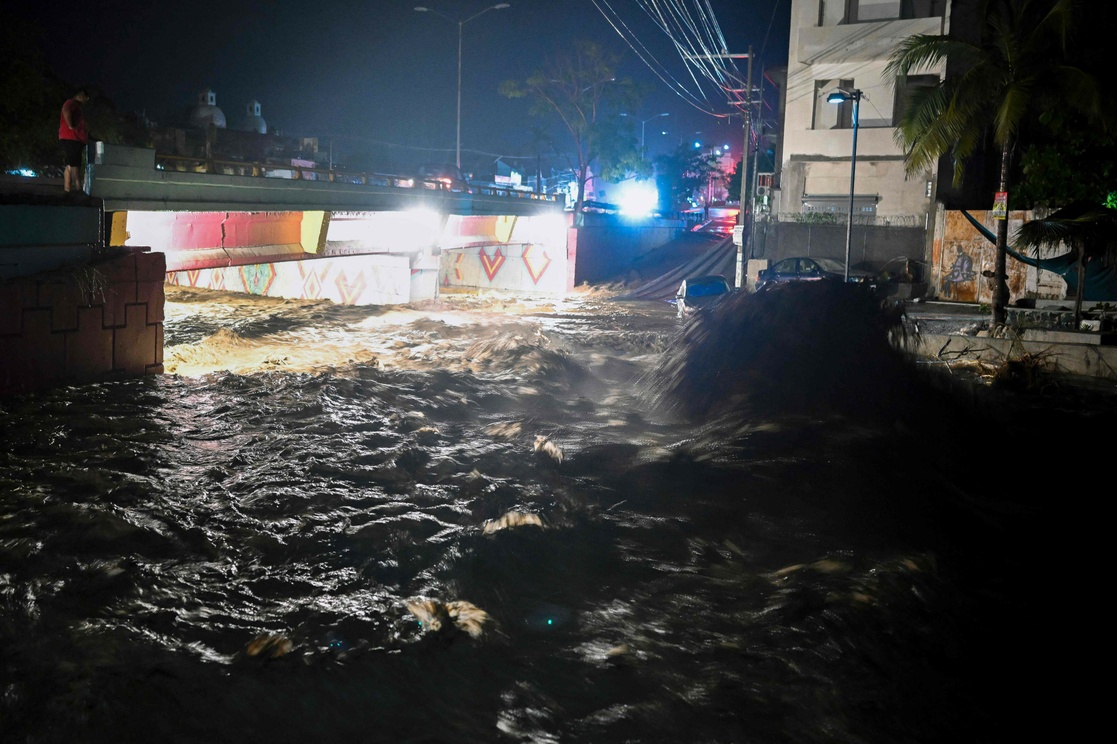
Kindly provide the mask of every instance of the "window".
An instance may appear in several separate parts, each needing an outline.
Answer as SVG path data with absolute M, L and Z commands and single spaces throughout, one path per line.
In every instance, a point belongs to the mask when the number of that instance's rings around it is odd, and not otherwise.
M 909 75 L 903 80 L 896 80 L 892 122 L 892 126 L 898 126 L 911 104 L 913 95 L 921 88 L 933 88 L 938 85 L 940 78 L 936 75 Z
M 828 102 L 828 96 L 839 88 L 853 89 L 854 85 L 853 79 L 828 79 L 815 81 L 815 89 L 814 112 L 812 129 L 846 129 L 852 127 L 853 102 L 847 101 L 837 104 Z
M 943 17 L 948 0 L 845 0 L 845 15 L 842 22 L 847 24 L 863 22 L 873 22 L 924 18 Z M 826 4 L 835 4 L 841 0 L 823 0 L 820 9 L 820 20 L 828 15 L 824 9 Z

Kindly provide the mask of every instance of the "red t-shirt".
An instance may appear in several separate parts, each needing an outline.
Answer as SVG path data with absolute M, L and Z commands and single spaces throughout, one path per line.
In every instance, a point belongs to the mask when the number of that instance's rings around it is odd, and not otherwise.
M 66 101 L 63 106 L 60 118 L 59 135 L 59 140 L 76 140 L 84 143 L 87 142 L 87 131 L 81 102 L 73 98 Z M 67 126 L 65 112 L 69 110 L 74 127 Z

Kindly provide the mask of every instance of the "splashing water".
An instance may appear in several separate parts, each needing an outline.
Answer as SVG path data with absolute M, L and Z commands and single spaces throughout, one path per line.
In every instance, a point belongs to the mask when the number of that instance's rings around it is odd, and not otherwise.
M 0 725 L 5 741 L 702 741 L 859 742 L 1008 740 L 1030 725 L 1017 711 L 1043 697 L 1042 677 L 1019 650 L 1058 631 L 1057 612 L 1028 601 L 1029 589 L 1045 586 L 1048 561 L 1025 558 L 1059 529 L 1033 510 L 1050 479 L 1027 468 L 985 467 L 1011 451 L 1018 419 L 993 418 L 916 368 L 897 346 L 898 320 L 864 297 L 822 283 L 737 298 L 681 327 L 669 306 L 575 296 L 562 301 L 463 297 L 395 311 L 168 290 L 166 377 L 70 388 L 0 401 Z

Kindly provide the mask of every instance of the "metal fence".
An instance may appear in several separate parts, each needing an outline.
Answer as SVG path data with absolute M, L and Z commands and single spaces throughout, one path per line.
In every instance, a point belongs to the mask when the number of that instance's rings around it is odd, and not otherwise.
M 848 221 L 847 213 L 837 212 L 794 212 L 790 213 L 774 213 L 770 215 L 771 221 L 785 223 L 827 225 L 846 225 Z M 924 227 L 927 221 L 927 216 L 922 214 L 903 215 L 854 214 L 853 225 L 865 226 Z
M 264 163 L 162 154 L 157 153 L 155 157 L 157 168 L 161 170 L 295 180 L 336 182 L 360 185 L 383 186 L 398 188 L 455 191 L 491 196 L 537 200 L 553 202 L 557 200 L 556 196 L 527 191 L 472 184 L 464 186 L 455 185 L 438 178 L 409 177 L 378 173 L 366 173 L 282 163 Z

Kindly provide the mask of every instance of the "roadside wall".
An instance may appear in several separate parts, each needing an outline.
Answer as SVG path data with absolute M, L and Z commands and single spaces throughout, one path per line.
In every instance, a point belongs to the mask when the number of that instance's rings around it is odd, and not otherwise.
M 830 258 L 845 263 L 846 224 L 819 224 L 766 221 L 758 222 L 752 236 L 751 259 L 768 259 L 769 266 L 785 258 L 801 256 Z M 907 261 L 918 263 L 923 262 L 925 233 L 924 226 L 886 225 L 856 225 L 852 227 L 850 245 L 850 267 L 879 273 L 888 272 L 896 274 L 904 271 Z
M 163 373 L 163 322 L 165 261 L 163 255 L 133 248 L 110 259 L 93 264 L 0 282 L 0 395 L 23 393 L 63 384 L 115 380 Z
M 574 285 L 610 280 L 625 273 L 636 259 L 676 238 L 686 228 L 683 220 L 654 219 L 632 220 L 619 215 L 586 213 L 583 225 L 577 228 L 576 248 L 577 258 L 574 275 Z
M 1078 343 L 1053 343 L 1045 341 L 1028 341 L 952 335 L 925 335 L 914 353 L 922 358 L 945 362 L 952 362 L 965 360 L 998 363 L 1028 354 L 1041 358 L 1060 373 L 1090 377 L 1105 380 L 1117 380 L 1117 346 L 1108 346 Z
M 942 210 L 936 223 L 930 263 L 932 296 L 949 301 L 992 304 L 992 280 L 982 275 L 986 271 L 991 272 L 995 269 L 996 247 L 984 236 L 958 210 Z M 1009 304 L 1028 295 L 1048 299 L 1065 299 L 1067 290 L 1065 281 L 1054 272 L 1035 269 L 1009 256 L 1006 265 L 1006 277 L 1010 292 Z M 1013 236 L 1023 223 L 1034 218 L 1032 211 L 1010 211 L 1008 228 L 1010 244 Z M 997 224 L 989 210 L 978 210 L 969 213 L 988 229 L 995 232 Z M 1040 255 L 1045 258 L 1067 253 L 1065 248 L 1044 250 Z
M 567 261 L 562 249 L 556 250 L 560 255 L 552 257 L 552 250 L 533 244 L 506 244 L 500 245 L 468 247 L 441 253 L 440 283 L 442 288 L 450 290 L 488 289 L 505 291 L 562 295 L 567 291 Z

